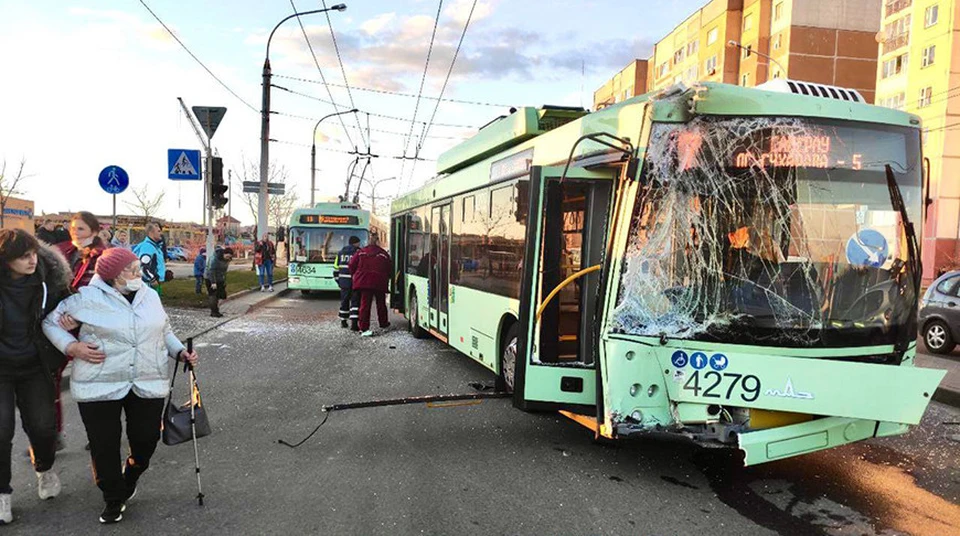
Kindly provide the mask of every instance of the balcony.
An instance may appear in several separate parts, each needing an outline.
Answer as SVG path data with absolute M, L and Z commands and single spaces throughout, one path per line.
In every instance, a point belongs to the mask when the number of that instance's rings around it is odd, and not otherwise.
M 887 37 L 882 46 L 882 54 L 886 54 L 900 48 L 908 45 L 909 41 L 909 33 L 905 33 Z
M 901 11 L 911 6 L 912 4 L 912 0 L 888 0 L 885 5 L 884 17 L 888 17 Z

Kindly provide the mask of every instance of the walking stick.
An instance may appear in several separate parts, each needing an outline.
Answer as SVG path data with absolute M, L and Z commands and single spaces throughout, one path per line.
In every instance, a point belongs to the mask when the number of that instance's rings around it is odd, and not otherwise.
M 199 507 L 204 505 L 200 474 L 200 468 L 198 444 L 196 434 L 195 397 L 197 390 L 195 373 L 193 367 L 186 359 L 184 362 L 184 372 L 189 371 L 190 387 L 191 432 L 195 455 L 195 469 L 197 480 L 198 492 L 197 497 Z M 187 349 L 188 353 L 192 353 L 193 349 L 193 337 L 187 339 Z

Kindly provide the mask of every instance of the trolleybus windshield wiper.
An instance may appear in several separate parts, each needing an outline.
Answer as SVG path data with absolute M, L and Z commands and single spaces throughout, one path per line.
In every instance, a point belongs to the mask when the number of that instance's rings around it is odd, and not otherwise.
M 902 328 L 895 350 L 902 360 L 910 341 L 915 336 L 909 328 L 909 324 L 916 321 L 917 316 L 918 298 L 922 275 L 922 265 L 919 256 L 919 248 L 913 223 L 911 222 L 902 196 L 902 192 L 898 184 L 893 170 L 890 164 L 885 164 L 885 171 L 892 208 L 900 214 L 906 239 L 907 257 L 906 269 L 911 270 L 913 293 L 910 306 L 911 310 L 908 319 L 908 325 Z

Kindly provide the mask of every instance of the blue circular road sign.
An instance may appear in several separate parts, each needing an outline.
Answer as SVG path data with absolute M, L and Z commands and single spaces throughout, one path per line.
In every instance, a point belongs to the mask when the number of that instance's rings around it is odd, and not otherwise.
M 848 240 L 846 248 L 846 256 L 849 263 L 856 265 L 877 268 L 881 267 L 886 260 L 889 253 L 888 243 L 885 237 L 879 232 L 872 229 L 864 229 L 859 231 L 852 236 Z
M 689 361 L 687 353 L 681 350 L 676 350 L 678 351 L 674 352 L 671 358 L 672 364 L 677 368 L 682 368 L 686 366 Z
M 695 369 L 700 370 L 706 367 L 708 363 L 708 358 L 706 354 L 702 352 L 696 352 L 690 355 L 690 362 L 691 366 Z
M 103 169 L 99 175 L 99 184 L 105 192 L 116 195 L 122 193 L 129 186 L 129 178 L 127 172 L 120 167 L 111 165 Z

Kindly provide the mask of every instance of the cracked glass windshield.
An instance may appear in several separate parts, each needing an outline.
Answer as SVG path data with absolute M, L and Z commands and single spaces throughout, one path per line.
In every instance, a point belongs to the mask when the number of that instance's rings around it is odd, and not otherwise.
M 893 172 L 911 222 L 921 220 L 921 170 L 918 133 L 905 128 L 792 118 L 735 118 L 699 117 L 686 124 L 655 124 L 649 143 L 614 318 L 614 330 L 620 333 L 764 345 L 818 346 L 892 344 L 907 324 L 915 294 L 911 286 L 917 262 L 908 252 L 902 218 L 893 201 L 886 177 L 887 165 Z

